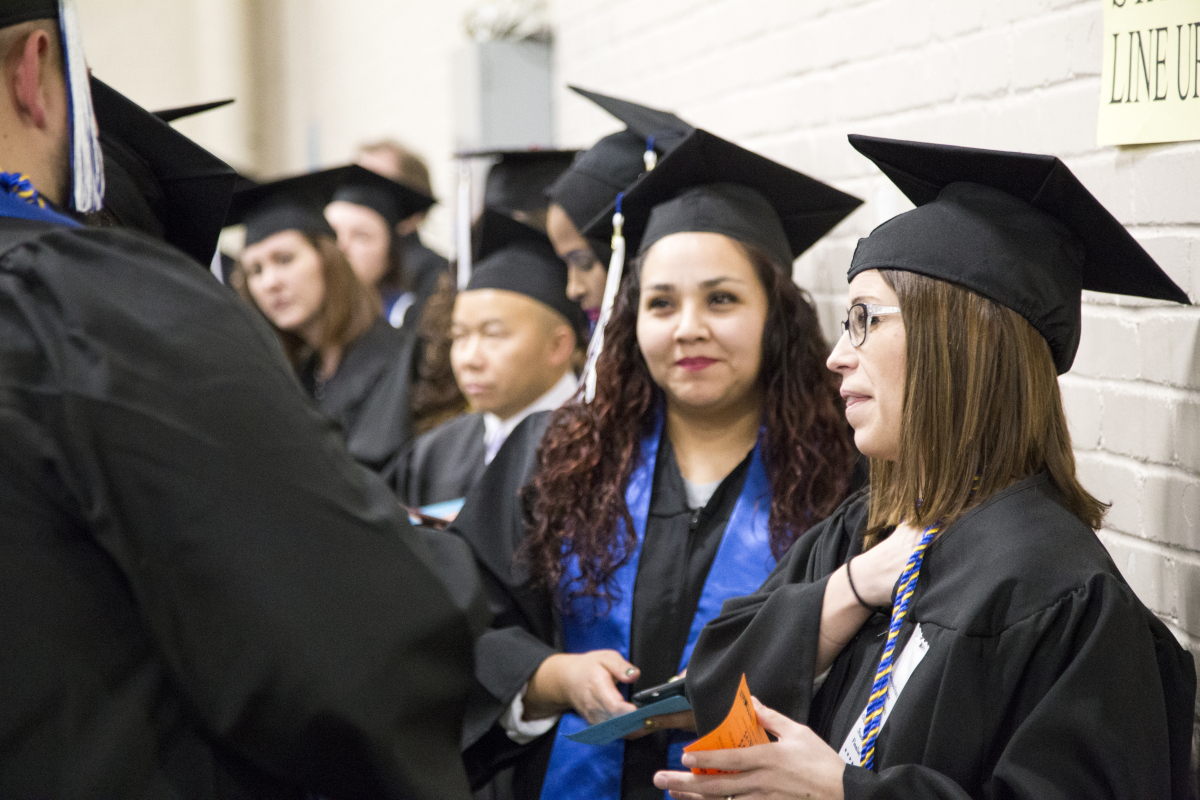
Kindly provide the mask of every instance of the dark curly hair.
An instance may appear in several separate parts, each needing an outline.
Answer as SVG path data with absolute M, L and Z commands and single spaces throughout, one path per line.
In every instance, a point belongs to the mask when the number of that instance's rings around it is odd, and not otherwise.
M 573 556 L 578 562 L 581 578 L 565 589 L 568 596 L 610 599 L 613 575 L 629 558 L 638 543 L 624 495 L 641 442 L 654 426 L 653 409 L 666 401 L 652 380 L 636 339 L 641 260 L 628 269 L 605 332 L 605 348 L 598 364 L 596 395 L 591 404 L 571 403 L 555 411 L 539 448 L 537 473 L 521 494 L 529 533 L 518 554 L 541 586 L 553 592 L 562 581 L 565 563 Z M 829 352 L 810 298 L 794 283 L 788 270 L 758 248 L 739 243 L 754 267 L 768 298 L 759 379 L 764 399 L 765 446 L 762 458 L 772 490 L 769 525 L 771 551 L 777 560 L 800 535 L 833 511 L 848 493 L 856 455 L 835 376 L 824 365 Z

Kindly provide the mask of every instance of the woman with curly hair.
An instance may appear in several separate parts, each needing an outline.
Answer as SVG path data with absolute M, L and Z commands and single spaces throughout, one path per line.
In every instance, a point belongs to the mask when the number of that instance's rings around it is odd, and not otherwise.
M 652 784 L 654 772 L 675 763 L 691 733 L 664 727 L 599 748 L 578 744 L 566 737 L 593 723 L 633 710 L 629 693 L 665 682 L 685 669 L 697 634 L 726 599 L 755 591 L 790 545 L 837 506 L 850 490 L 856 457 L 833 378 L 822 367 L 828 352 L 812 304 L 790 278 L 792 261 L 859 204 L 853 197 L 698 130 L 622 196 L 626 243 L 636 254 L 618 290 L 621 269 L 610 270 L 613 300 L 590 402 L 568 404 L 510 438 L 454 524 L 471 541 L 492 587 L 497 620 L 476 651 L 482 693 L 468 714 L 466 760 L 478 785 L 504 764 L 516 762 L 516 797 L 595 798 L 662 797 Z M 515 476 L 526 476 L 519 506 L 496 508 L 497 498 L 517 496 Z

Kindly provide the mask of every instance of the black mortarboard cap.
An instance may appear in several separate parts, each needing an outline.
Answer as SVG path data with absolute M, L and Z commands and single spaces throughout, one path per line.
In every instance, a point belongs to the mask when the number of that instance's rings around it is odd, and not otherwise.
M 4 28 L 30 21 L 42 19 L 59 19 L 59 5 L 58 0 L 11 0 L 0 4 L 0 28 Z
M 502 213 L 486 207 L 474 227 L 475 253 L 473 272 L 464 291 L 483 289 L 499 289 L 523 294 L 548 306 L 567 320 L 575 331 L 581 342 L 586 338 L 587 320 L 579 304 L 566 296 L 567 270 L 565 263 L 558 258 L 547 235 Z
M 157 117 L 92 76 L 91 91 L 104 159 L 105 181 L 104 206 L 125 226 L 164 240 L 206 266 L 211 262 L 237 179 L 237 171 Z
M 295 229 L 311 235 L 335 235 L 323 216 L 324 207 L 334 199 L 342 199 L 372 208 L 392 225 L 412 213 L 424 210 L 434 203 L 433 199 L 397 182 L 357 165 L 346 165 L 276 180 L 266 184 L 256 185 L 235 193 L 227 224 L 243 222 L 247 225 L 247 244 L 252 244 L 282 230 Z
M 808 176 L 697 128 L 650 172 L 642 176 L 622 197 L 626 253 L 642 253 L 662 237 L 678 232 L 716 232 L 762 249 L 787 266 L 861 204 L 860 200 Z M 611 236 L 614 202 L 588 225 L 584 233 L 597 239 Z
M 644 144 L 652 138 L 660 152 L 666 152 L 696 128 L 672 113 L 652 108 L 633 102 L 605 95 L 571 85 L 568 88 L 598 105 L 626 125 L 626 129 L 638 136 Z
M 597 104 L 627 125 L 626 129 L 602 138 L 591 148 L 579 154 L 572 165 L 547 191 L 548 198 L 564 210 L 578 229 L 582 229 L 603 210 L 612 204 L 617 194 L 630 186 L 646 169 L 646 152 L 651 146 L 658 155 L 666 155 L 695 129 L 674 114 L 571 86 L 572 90 Z M 606 262 L 611 254 L 606 239 L 591 238 L 590 242 L 599 257 Z
M 435 203 L 434 198 L 397 181 L 392 180 L 370 170 L 362 169 L 369 177 L 356 170 L 344 178 L 331 197 L 331 201 L 343 201 L 370 208 L 383 217 L 390 227 L 413 214 L 425 211 Z
M 858 245 L 847 277 L 873 268 L 910 271 L 963 286 L 1021 314 L 1048 341 L 1059 374 L 1069 371 L 1079 344 L 1082 289 L 1188 303 L 1187 295 L 1170 279 L 1143 248 L 1056 157 L 850 135 L 850 144 L 874 162 L 917 207 L 882 224 Z
M 293 176 L 262 184 L 243 178 L 239 183 L 234 193 L 225 225 L 245 224 L 245 246 L 253 245 L 275 234 L 288 230 L 294 230 L 309 236 L 325 236 L 336 240 L 336 235 L 323 214 L 325 202 L 332 191 L 331 186 L 322 191 L 302 180 L 305 176 Z
M 479 157 L 490 156 L 498 159 L 491 167 L 487 175 L 484 192 L 484 204 L 493 209 L 509 214 L 513 212 L 535 212 L 547 207 L 546 191 L 570 165 L 578 150 L 517 150 L 513 151 L 484 151 L 460 153 L 459 156 Z
M 164 122 L 172 122 L 187 117 L 226 106 L 233 103 L 234 99 L 230 98 L 221 100 L 161 110 L 152 113 Z

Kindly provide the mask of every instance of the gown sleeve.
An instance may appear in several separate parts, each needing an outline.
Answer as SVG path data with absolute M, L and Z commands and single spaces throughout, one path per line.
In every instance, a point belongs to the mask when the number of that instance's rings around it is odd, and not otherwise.
M 806 721 L 812 699 L 819 624 L 826 580 L 846 559 L 860 537 L 856 535 L 866 520 L 865 492 L 858 492 L 846 500 L 831 516 L 804 534 L 787 552 L 757 593 L 724 602 L 721 615 L 705 626 L 696 645 L 688 669 L 687 688 L 701 736 L 720 725 L 732 705 L 741 676 L 745 673 L 750 690 L 765 704 L 801 722 Z
M 1032 800 L 1171 798 L 1182 800 L 1190 796 L 1189 777 L 1195 673 L 1191 657 L 1174 643 L 1167 628 L 1141 605 L 1127 586 L 1110 576 L 1096 576 L 1090 583 L 1045 612 L 1005 632 L 1000 651 L 990 657 L 1017 664 L 1021 670 L 1020 691 L 1003 704 L 984 701 L 979 705 L 991 719 L 980 719 L 977 727 L 994 727 L 1006 740 L 991 765 L 955 764 L 953 777 L 945 766 L 938 771 L 921 764 L 896 765 L 874 772 L 848 765 L 843 782 L 846 800 L 912 797 L 951 800 L 1017 798 Z M 943 741 L 933 747 L 944 764 L 953 764 L 954 741 Z M 952 685 L 943 687 L 938 697 L 953 696 Z M 936 730 L 919 735 L 937 739 Z M 953 672 L 943 680 L 954 682 Z
M 468 750 L 488 734 L 543 661 L 559 650 L 560 640 L 552 600 L 546 592 L 532 585 L 525 569 L 513 559 L 527 531 L 519 493 L 534 471 L 537 449 L 549 420 L 549 412 L 529 416 L 512 432 L 470 493 L 450 530 L 462 536 L 470 545 L 480 569 L 493 620 L 492 627 L 481 636 L 476 645 L 476 674 L 478 685 L 469 702 L 463 733 L 463 747 Z M 505 736 L 492 735 L 487 740 L 500 742 L 504 751 L 521 749 Z M 486 760 L 504 760 L 492 752 Z
M 304 396 L 271 331 L 231 293 L 167 248 L 119 231 L 50 234 L 0 258 L 0 313 L 4 385 L 0 403 L 54 441 L 56 456 L 39 467 L 54 476 L 81 511 L 81 526 L 125 576 L 131 598 L 177 686 L 214 742 L 267 773 L 337 797 L 364 792 L 380 796 L 467 797 L 467 785 L 458 754 L 461 716 L 472 681 L 472 643 L 487 619 L 474 569 L 457 542 L 415 533 L 387 486 L 352 460 L 337 431 Z

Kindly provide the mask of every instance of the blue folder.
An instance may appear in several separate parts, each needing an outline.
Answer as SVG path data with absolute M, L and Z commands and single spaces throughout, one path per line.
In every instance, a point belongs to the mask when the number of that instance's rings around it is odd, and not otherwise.
M 629 735 L 643 728 L 645 720 L 650 717 L 686 711 L 692 708 L 686 696 L 677 695 L 642 707 L 634 711 L 591 726 L 567 737 L 575 742 L 591 745 L 605 745 Z

